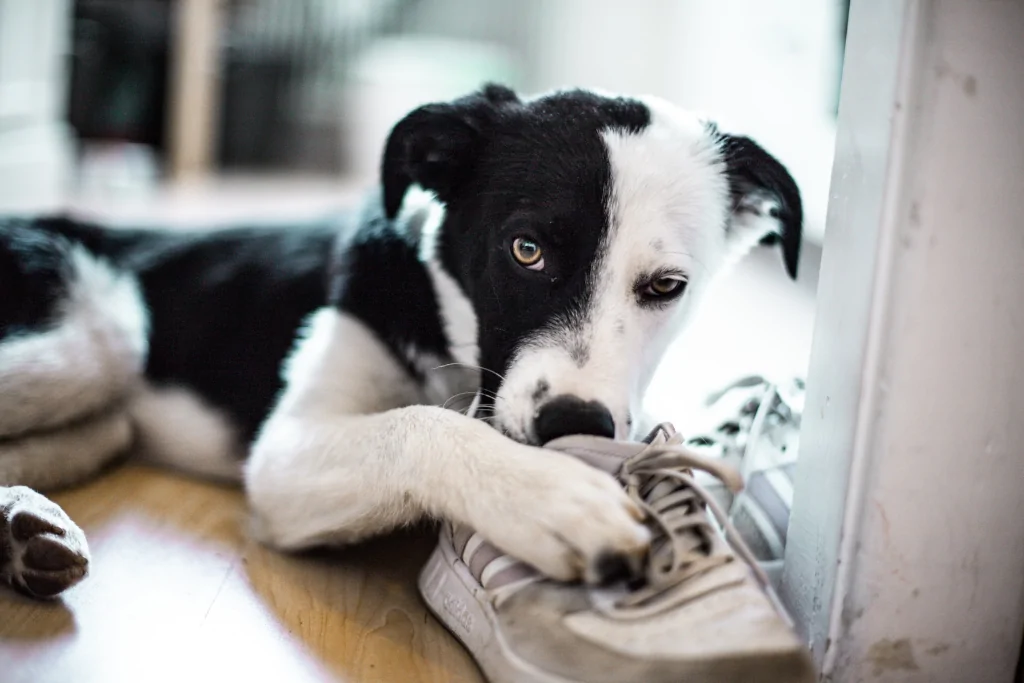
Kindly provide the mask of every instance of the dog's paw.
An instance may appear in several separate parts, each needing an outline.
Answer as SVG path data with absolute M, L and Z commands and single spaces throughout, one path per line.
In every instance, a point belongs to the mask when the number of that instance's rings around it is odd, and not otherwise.
M 0 488 L 0 577 L 17 590 L 35 598 L 53 598 L 84 578 L 88 572 L 89 554 L 85 535 L 59 506 L 27 487 Z
M 588 583 L 601 583 L 637 575 L 642 569 L 649 548 L 650 532 L 642 523 L 644 513 L 626 494 L 620 484 L 608 474 L 560 453 L 516 445 L 502 460 L 502 465 L 488 485 L 472 487 L 464 492 L 472 499 L 470 525 L 504 551 L 534 566 L 548 576 L 562 581 L 582 580 Z

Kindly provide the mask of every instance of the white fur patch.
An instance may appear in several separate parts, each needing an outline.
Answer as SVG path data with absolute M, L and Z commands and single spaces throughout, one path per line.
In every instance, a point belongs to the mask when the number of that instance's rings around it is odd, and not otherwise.
M 137 453 L 142 459 L 204 477 L 234 481 L 241 481 L 244 447 L 228 417 L 204 401 L 192 391 L 178 387 L 157 387 L 146 385 L 132 396 L 129 406 L 129 411 L 137 431 Z
M 283 373 L 286 389 L 276 409 L 277 413 L 320 415 L 326 416 L 353 413 L 379 412 L 396 406 L 421 402 L 423 398 L 420 386 L 396 360 L 370 329 L 359 320 L 332 307 L 324 307 L 312 314 L 301 332 L 294 351 L 285 363 Z
M 742 199 L 729 223 L 728 238 L 730 244 L 725 265 L 730 267 L 755 247 L 764 236 L 776 232 L 780 229 L 779 221 L 770 214 L 780 208 L 778 199 L 765 193 L 753 192 Z
M 78 483 L 127 450 L 132 443 L 132 427 L 127 413 L 119 408 L 49 431 L 34 433 L 17 438 L 0 440 L 0 486 L 22 485 L 42 491 Z
M 454 278 L 442 268 L 437 252 L 437 242 L 440 228 L 444 219 L 444 208 L 430 193 L 417 189 L 409 191 L 403 205 L 401 213 L 423 211 L 427 214 L 422 226 L 420 237 L 420 259 L 426 267 L 434 288 L 443 327 L 450 344 L 450 353 L 457 362 L 474 367 L 479 363 L 478 322 L 476 314 L 470 301 Z
M 415 185 L 407 193 L 403 201 L 398 220 L 419 227 L 419 259 L 424 265 L 431 280 L 437 302 L 440 321 L 449 345 L 448 350 L 454 364 L 414 347 L 402 350 L 407 360 L 423 377 L 424 403 L 441 404 L 458 409 L 469 404 L 469 399 L 480 383 L 478 332 L 478 319 L 471 303 L 456 280 L 442 267 L 437 251 L 439 232 L 444 220 L 445 208 L 432 194 Z
M 59 425 L 103 408 L 122 397 L 134 384 L 143 367 L 147 349 L 147 313 L 134 276 L 116 271 L 105 261 L 76 246 L 70 249 L 72 272 L 68 297 L 60 304 L 59 316 L 51 329 L 4 340 L 0 345 L 0 393 L 4 406 L 0 413 L 0 435 L 6 437 Z
M 364 435 L 368 442 L 346 441 L 334 435 L 345 420 L 355 415 L 371 416 L 394 408 L 419 403 L 423 400 L 420 384 L 401 366 L 371 330 L 359 320 L 326 306 L 312 315 L 294 351 L 285 366 L 286 389 L 254 443 L 245 471 L 245 483 L 254 515 L 254 533 L 280 547 L 294 548 L 321 543 L 354 540 L 367 534 L 357 520 L 363 516 L 385 518 L 390 512 L 375 509 L 374 482 L 363 475 L 373 473 L 374 464 L 351 457 L 354 448 L 369 458 L 379 457 L 372 444 L 380 435 Z M 303 429 L 304 425 L 331 425 L 329 438 Z

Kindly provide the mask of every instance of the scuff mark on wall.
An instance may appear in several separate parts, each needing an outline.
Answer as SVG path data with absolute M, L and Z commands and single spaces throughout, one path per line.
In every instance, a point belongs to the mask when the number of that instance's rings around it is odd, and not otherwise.
M 866 659 L 873 665 L 873 675 L 877 677 L 886 672 L 897 671 L 915 671 L 920 668 L 916 661 L 911 643 L 908 638 L 893 640 L 885 639 L 875 642 L 868 651 Z
M 935 67 L 934 71 L 938 79 L 942 79 L 949 78 L 961 87 L 965 95 L 969 98 L 973 98 L 977 95 L 978 85 L 977 78 L 973 75 L 960 72 L 955 69 L 945 61 Z

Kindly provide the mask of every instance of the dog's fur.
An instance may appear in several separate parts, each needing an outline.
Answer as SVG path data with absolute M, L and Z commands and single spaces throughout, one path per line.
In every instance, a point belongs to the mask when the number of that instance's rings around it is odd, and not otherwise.
M 601 581 L 609 568 L 635 564 L 649 540 L 639 512 L 612 478 L 564 455 L 539 449 L 542 440 L 573 430 L 626 438 L 633 432 L 641 398 L 667 346 L 687 322 L 716 273 L 760 241 L 780 242 L 787 270 L 795 277 L 802 219 L 799 192 L 783 166 L 757 145 L 662 102 L 569 91 L 524 101 L 505 87 L 490 86 L 463 99 L 421 107 L 395 125 L 384 151 L 381 188 L 357 211 L 319 224 L 187 232 L 103 228 L 63 217 L 0 222 L 0 487 L 0 543 L 0 573 L 14 586 L 37 596 L 53 595 L 83 576 L 87 552 L 79 530 L 33 489 L 71 485 L 126 450 L 207 476 L 244 480 L 258 536 L 281 550 L 354 542 L 429 515 L 466 522 L 501 547 L 556 578 Z M 515 238 L 531 239 L 542 248 L 542 268 L 520 266 L 509 252 Z M 673 296 L 657 297 L 650 284 L 659 277 L 684 281 Z

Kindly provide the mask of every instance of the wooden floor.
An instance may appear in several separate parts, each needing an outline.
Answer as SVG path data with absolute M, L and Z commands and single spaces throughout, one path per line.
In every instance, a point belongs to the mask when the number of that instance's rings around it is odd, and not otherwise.
M 41 605 L 0 589 L 0 681 L 7 683 L 105 683 L 167 681 L 278 681 L 292 683 L 309 681 L 406 682 L 482 680 L 471 659 L 426 610 L 416 593 L 415 578 L 434 542 L 430 531 L 412 532 L 342 552 L 309 556 L 283 556 L 250 541 L 244 532 L 245 512 L 242 493 L 137 465 L 119 467 L 86 486 L 52 496 L 88 534 L 92 558 L 91 575 L 60 602 Z

